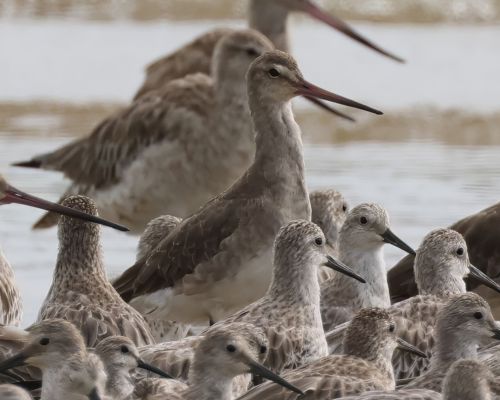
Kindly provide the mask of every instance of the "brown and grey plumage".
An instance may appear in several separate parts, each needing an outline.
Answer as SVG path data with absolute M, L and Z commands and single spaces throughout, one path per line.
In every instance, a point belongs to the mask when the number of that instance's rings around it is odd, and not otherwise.
M 500 237 L 500 202 L 477 213 L 462 219 L 451 226 L 450 228 L 457 231 L 463 235 L 469 250 L 469 256 L 472 263 L 493 279 L 497 279 L 500 275 L 500 247 L 498 238 Z M 389 284 L 391 295 L 394 301 L 400 301 L 416 294 L 418 289 L 415 284 L 413 268 L 413 256 L 408 256 L 404 258 L 389 271 L 388 276 Z M 469 279 L 467 281 L 469 287 L 478 291 L 489 302 L 496 317 L 500 319 L 500 300 L 496 293 L 482 286 L 477 287 L 479 282 Z
M 436 326 L 434 330 L 435 343 L 430 361 L 429 369 L 406 385 L 405 388 L 423 388 L 441 392 L 444 379 L 449 368 L 455 361 L 466 358 L 477 359 L 477 349 L 482 346 L 490 344 L 494 341 L 500 340 L 500 329 L 496 324 L 487 302 L 475 293 L 465 293 L 453 297 L 438 313 Z
M 0 399 L 5 400 L 31 400 L 32 398 L 30 394 L 25 390 L 17 386 L 9 384 L 0 384 Z
M 39 321 L 47 319 L 60 318 L 67 320 L 75 324 L 81 331 L 88 346 L 94 346 L 101 340 L 109 336 L 123 335 L 129 337 L 137 345 L 149 344 L 154 342 L 148 325 L 139 313 L 129 305 L 124 302 L 108 280 L 106 274 L 100 241 L 100 229 L 97 225 L 68 218 L 64 216 L 60 218 L 58 231 L 59 241 L 59 251 L 51 287 L 39 313 Z M 83 196 L 72 196 L 63 201 L 63 205 L 93 215 L 97 215 L 96 207 L 92 200 Z
M 487 278 L 470 263 L 468 256 L 466 243 L 463 238 L 458 232 L 448 229 L 437 229 L 430 232 L 423 240 L 417 252 L 415 263 L 415 275 L 420 294 L 402 302 L 392 305 L 388 310 L 397 322 L 399 333 L 401 337 L 430 356 L 435 343 L 435 328 L 438 314 L 441 309 L 453 295 L 461 294 L 466 292 L 464 278 L 469 275 L 473 275 L 477 279 L 481 279 L 496 290 L 500 289 L 495 283 Z M 404 379 L 413 378 L 420 375 L 428 368 L 429 360 L 415 357 L 407 353 L 396 352 L 393 361 L 397 379 Z M 332 352 L 339 351 L 341 344 L 342 332 L 345 328 L 344 324 L 327 333 L 327 341 Z
M 95 353 L 99 356 L 103 363 L 107 374 L 106 391 L 106 395 L 113 399 L 119 400 L 132 399 L 136 382 L 131 375 L 136 369 L 141 369 L 153 372 L 165 378 L 171 377 L 163 371 L 144 362 L 140 357 L 138 349 L 130 339 L 122 336 L 113 336 L 102 340 L 95 348 Z M 148 383 L 155 385 L 158 378 L 149 378 Z
M 289 52 L 290 48 L 288 32 L 288 17 L 291 12 L 301 12 L 306 13 L 380 53 L 398 61 L 403 60 L 388 53 L 361 36 L 339 19 L 326 13 L 309 0 L 252 0 L 249 2 L 248 19 L 250 28 L 258 30 L 270 39 L 278 50 Z M 169 81 L 180 78 L 192 73 L 198 72 L 210 74 L 211 68 L 210 59 L 219 40 L 232 32 L 232 29 L 216 29 L 202 35 L 173 53 L 167 55 L 152 63 L 147 67 L 145 81 L 135 96 L 136 99 L 151 91 L 160 88 Z
M 385 244 L 389 243 L 407 252 L 414 253 L 413 249 L 406 244 L 391 231 L 388 213 L 383 207 L 372 203 L 363 203 L 353 208 L 348 214 L 339 234 L 338 246 L 339 252 L 339 260 L 350 266 L 359 274 L 365 278 L 367 284 L 361 284 L 338 274 L 321 284 L 321 308 L 324 330 L 329 331 L 338 325 L 351 319 L 361 308 L 374 307 L 386 308 L 391 305 L 386 276 L 386 264 L 384 259 L 383 248 Z
M 254 388 L 240 398 L 244 400 L 258 399 L 263 400 L 283 400 L 302 399 L 327 400 L 353 394 L 362 393 L 369 390 L 393 390 L 395 386 L 394 375 L 391 362 L 392 353 L 398 345 L 412 351 L 416 350 L 397 337 L 395 322 L 386 310 L 375 308 L 361 310 L 352 320 L 345 333 L 343 345 L 343 355 L 330 355 L 295 370 L 285 372 L 283 376 L 287 381 L 296 386 L 306 394 L 302 397 L 283 391 L 273 383 L 266 383 Z
M 158 90 L 143 97 L 97 126 L 92 133 L 53 152 L 36 157 L 30 161 L 16 165 L 63 172 L 72 182 L 64 197 L 70 194 L 87 195 L 95 200 L 101 215 L 126 222 L 133 232 L 141 234 L 149 220 L 165 214 L 185 217 L 196 211 L 207 201 L 229 187 L 251 164 L 255 146 L 247 95 L 245 76 L 251 62 L 265 52 L 272 49 L 272 44 L 262 35 L 255 31 L 245 30 L 232 33 L 219 42 L 214 55 L 214 75 L 193 74 L 172 82 Z M 47 227 L 55 222 L 48 217 L 34 227 Z
M 0 371 L 3 372 L 24 365 L 30 365 L 40 369 L 42 373 L 42 385 L 41 400 L 79 400 L 98 399 L 103 395 L 106 378 L 103 366 L 98 356 L 87 352 L 84 341 L 76 327 L 67 321 L 56 319 L 43 321 L 33 325 L 24 331 L 25 344 L 19 353 L 0 363 Z
M 139 397 L 150 399 L 187 400 L 231 400 L 233 396 L 233 381 L 235 377 L 244 374 L 252 373 L 273 381 L 290 391 L 300 391 L 260 364 L 266 359 L 268 352 L 268 340 L 261 328 L 245 323 L 238 322 L 222 326 L 215 327 L 205 334 L 194 351 L 194 360 L 189 372 L 188 384 L 177 381 L 166 381 L 154 386 L 150 386 L 148 391 L 140 382 L 135 392 Z
M 321 89 L 305 81 L 295 61 L 286 53 L 274 51 L 259 57 L 251 66 L 248 73 L 248 97 L 256 135 L 256 150 L 254 162 L 240 179 L 227 190 L 209 202 L 195 214 L 182 222 L 155 250 L 126 271 L 114 284 L 118 291 L 126 300 L 149 302 L 151 315 L 182 322 L 211 321 L 219 320 L 263 296 L 269 285 L 272 269 L 272 244 L 277 233 L 282 226 L 295 219 L 310 219 L 310 204 L 305 182 L 301 132 L 293 117 L 290 99 L 305 94 L 380 114 L 378 111 Z
M 340 273 L 348 274 L 351 279 L 363 280 L 359 276 L 354 277 L 350 268 L 340 263 L 327 254 L 325 235 L 318 226 L 308 221 L 299 220 L 292 222 L 281 228 L 276 238 L 274 248 L 274 264 L 271 284 L 265 296 L 214 326 L 218 327 L 235 322 L 246 322 L 263 329 L 270 343 L 269 354 L 264 365 L 275 371 L 280 372 L 284 369 L 294 369 L 327 355 L 328 350 L 321 319 L 320 306 L 320 290 L 317 275 L 319 266 L 326 266 Z
M 14 271 L 5 257 L 1 249 L 0 250 L 0 325 L 19 325 L 21 321 L 23 309 L 22 300 L 19 289 L 15 280 Z

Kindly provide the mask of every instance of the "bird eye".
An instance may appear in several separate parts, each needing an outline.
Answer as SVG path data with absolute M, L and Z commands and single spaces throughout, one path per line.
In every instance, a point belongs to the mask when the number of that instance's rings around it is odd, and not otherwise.
M 259 54 L 256 50 L 252 48 L 248 48 L 246 51 L 248 56 L 249 55 L 251 57 L 255 57 L 259 55 Z
M 261 346 L 260 348 L 260 352 L 261 354 L 265 354 L 267 351 L 267 347 L 265 346 Z
M 269 75 L 273 78 L 277 78 L 276 77 L 280 76 L 280 74 L 278 70 L 274 68 L 272 68 L 268 71 Z
M 366 217 L 362 216 L 360 219 L 360 223 L 364 225 L 368 223 L 368 221 Z
M 456 250 L 456 254 L 460 256 L 464 254 L 464 249 L 461 247 Z
M 48 338 L 42 338 L 39 343 L 41 345 L 45 346 L 49 344 L 50 343 L 50 339 Z
M 389 327 L 389 332 L 394 332 L 395 330 L 395 325 L 393 324 L 392 323 Z
M 479 320 L 483 318 L 483 314 L 480 312 L 475 312 L 474 314 L 474 318 L 478 319 Z
M 227 351 L 232 353 L 236 351 L 236 347 L 233 345 L 228 345 L 226 348 Z
M 124 345 L 125 346 L 121 346 L 121 352 L 124 353 L 128 353 L 129 351 L 128 347 Z
M 323 243 L 323 238 L 319 237 L 315 239 L 315 243 L 316 245 L 321 246 Z
M 345 213 L 347 210 L 347 206 L 344 204 L 342 208 L 342 209 Z

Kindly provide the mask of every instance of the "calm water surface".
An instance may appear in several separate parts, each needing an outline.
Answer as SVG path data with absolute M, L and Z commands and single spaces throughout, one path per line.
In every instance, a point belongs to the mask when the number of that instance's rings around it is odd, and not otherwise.
M 355 113 L 360 123 L 350 125 L 298 106 L 304 133 L 308 185 L 312 189 L 333 187 L 342 191 L 351 205 L 366 201 L 378 202 L 389 210 L 394 231 L 413 246 L 417 246 L 423 235 L 433 228 L 443 226 L 498 201 L 500 197 L 500 149 L 499 108 L 500 89 L 498 84 L 500 27 L 474 26 L 455 27 L 359 24 L 360 28 L 410 60 L 407 66 L 395 65 L 341 39 L 333 40 L 327 52 L 310 47 L 310 43 L 328 35 L 327 30 L 305 22 L 294 29 L 296 54 L 308 77 L 329 88 L 385 110 L 387 115 L 379 118 Z M 18 188 L 56 200 L 67 183 L 60 174 L 11 168 L 9 164 L 38 153 L 51 150 L 88 131 L 104 116 L 128 100 L 142 78 L 141 68 L 146 62 L 216 23 L 209 22 L 162 25 L 158 23 L 15 20 L 0 24 L 0 169 Z M 57 251 L 56 229 L 33 232 L 29 227 L 42 213 L 23 206 L 0 207 L 0 244 L 14 268 L 25 302 L 25 324 L 32 322 L 49 287 Z M 104 228 L 104 252 L 109 274 L 114 276 L 134 262 L 137 238 Z M 388 266 L 402 256 L 399 250 L 387 247 Z

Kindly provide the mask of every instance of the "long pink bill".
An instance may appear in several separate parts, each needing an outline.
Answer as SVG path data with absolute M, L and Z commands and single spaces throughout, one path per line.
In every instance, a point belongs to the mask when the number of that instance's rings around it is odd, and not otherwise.
M 340 19 L 326 12 L 310 1 L 306 0 L 304 3 L 303 11 L 307 13 L 312 17 L 328 25 L 354 40 L 383 55 L 401 63 L 405 63 L 404 59 L 389 52 L 374 43 L 357 32 L 346 23 Z
M 312 84 L 305 80 L 301 80 L 296 87 L 296 94 L 304 96 L 308 98 L 313 98 L 320 99 L 336 103 L 355 108 L 367 111 L 379 115 L 384 114 L 380 111 L 344 97 L 328 91 Z
M 129 229 L 123 226 L 92 215 L 87 214 L 83 212 L 51 202 L 45 200 L 21 191 L 9 185 L 8 185 L 4 193 L 4 197 L 0 200 L 0 204 L 8 204 L 12 203 L 16 204 L 20 204 L 53 212 L 70 217 L 79 219 L 110 227 L 122 231 L 128 231 Z

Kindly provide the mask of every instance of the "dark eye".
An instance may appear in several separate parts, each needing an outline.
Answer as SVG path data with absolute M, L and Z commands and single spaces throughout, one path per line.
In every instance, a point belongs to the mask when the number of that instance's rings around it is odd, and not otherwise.
M 461 247 L 456 250 L 456 254 L 460 256 L 464 254 L 464 249 Z
M 275 68 L 273 68 L 268 71 L 270 76 L 273 78 L 275 78 L 281 75 L 280 74 Z
M 261 346 L 260 348 L 260 352 L 261 354 L 265 354 L 267 351 L 267 347 L 265 346 Z
M 256 50 L 252 48 L 248 48 L 246 51 L 249 56 L 254 57 L 258 56 L 259 54 Z
M 483 314 L 480 312 L 475 312 L 474 314 L 474 318 L 478 319 L 479 320 L 483 318 Z
M 50 343 L 50 339 L 48 338 L 42 338 L 39 343 L 44 346 L 49 344 Z
M 344 204 L 342 208 L 342 209 L 345 213 L 347 210 L 347 206 Z
M 362 216 L 360 219 L 360 223 L 364 225 L 368 223 L 368 221 L 366 217 Z
M 236 351 L 236 347 L 233 345 L 228 345 L 226 348 L 227 351 L 232 353 Z
M 395 330 L 395 325 L 393 324 L 392 323 L 389 327 L 389 331 L 392 332 L 396 331 Z
M 121 346 L 121 352 L 124 353 L 128 353 L 129 351 L 128 347 L 126 346 Z
M 323 238 L 319 237 L 315 239 L 315 243 L 316 245 L 321 246 L 323 243 Z

